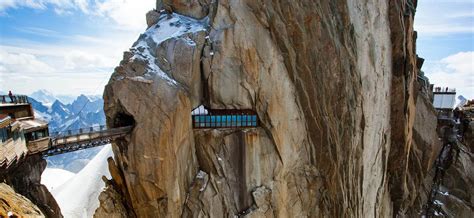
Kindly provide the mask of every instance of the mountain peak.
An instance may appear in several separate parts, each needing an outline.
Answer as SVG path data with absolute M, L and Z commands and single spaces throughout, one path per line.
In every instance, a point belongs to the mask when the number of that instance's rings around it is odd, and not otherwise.
M 30 94 L 29 96 L 33 98 L 38 101 L 48 105 L 49 104 L 50 104 L 57 100 L 57 98 L 54 94 L 49 91 L 44 89 L 40 89 Z
M 76 101 L 86 101 L 86 100 L 90 102 L 91 100 L 89 97 L 83 94 L 81 94 L 81 95 L 77 97 Z

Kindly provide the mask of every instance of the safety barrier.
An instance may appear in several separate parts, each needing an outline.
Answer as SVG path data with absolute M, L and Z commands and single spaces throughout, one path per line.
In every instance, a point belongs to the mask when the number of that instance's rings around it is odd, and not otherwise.
M 240 109 L 207 109 L 201 106 L 201 107 L 195 109 L 192 113 L 193 128 L 197 129 L 202 128 L 242 128 L 257 127 L 259 124 L 259 120 L 257 115 L 255 111 L 250 110 L 246 109 L 238 110 Z
M 11 104 L 25 104 L 29 103 L 28 97 L 25 95 L 11 95 L 13 96 L 7 95 L 0 95 L 0 102 L 4 104 L 10 103 Z

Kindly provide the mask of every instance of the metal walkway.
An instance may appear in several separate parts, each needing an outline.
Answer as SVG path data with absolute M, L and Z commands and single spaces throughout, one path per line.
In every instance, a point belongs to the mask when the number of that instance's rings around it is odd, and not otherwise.
M 99 146 L 105 145 L 110 143 L 117 138 L 126 136 L 132 130 L 133 126 L 119 127 L 120 128 L 107 129 L 103 126 L 98 126 L 96 127 L 91 127 L 86 129 L 72 130 L 61 132 L 56 132 L 51 134 L 50 136 L 48 145 L 46 146 L 38 144 L 30 143 L 29 147 L 30 153 L 41 153 L 45 156 L 52 156 L 56 155 Z

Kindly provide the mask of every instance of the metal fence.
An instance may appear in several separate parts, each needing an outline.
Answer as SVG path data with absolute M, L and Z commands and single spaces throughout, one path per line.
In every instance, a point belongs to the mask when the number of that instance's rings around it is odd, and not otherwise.
M 7 95 L 0 95 L 0 102 L 6 104 L 4 103 L 20 104 L 24 104 L 29 103 L 28 98 L 26 95 L 11 95 L 13 96 Z
M 443 87 L 434 87 L 434 88 L 433 92 L 438 93 L 456 93 L 456 89 L 455 88 Z

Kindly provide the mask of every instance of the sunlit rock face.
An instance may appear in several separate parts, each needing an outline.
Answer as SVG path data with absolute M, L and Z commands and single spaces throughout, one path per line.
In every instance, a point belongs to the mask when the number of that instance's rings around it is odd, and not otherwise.
M 25 197 L 17 193 L 11 187 L 4 183 L 0 183 L 0 217 L 8 217 L 12 215 L 19 217 L 43 217 L 45 216 L 38 207 Z
M 102 196 L 103 201 L 95 216 L 102 217 L 114 211 L 111 202 L 120 202 L 117 211 L 128 211 L 122 216 L 198 217 L 203 216 L 226 217 L 237 215 L 252 217 L 361 217 L 407 215 L 415 205 L 414 200 L 424 185 L 424 176 L 432 163 L 432 155 L 411 157 L 416 111 L 414 84 L 417 73 L 412 11 L 405 12 L 406 2 L 368 1 L 265 1 L 243 0 L 197 1 L 157 1 L 159 17 L 154 25 L 150 16 L 148 31 L 140 37 L 115 70 L 104 93 L 105 109 L 109 127 L 135 125 L 134 130 L 128 137 L 113 144 L 117 165 L 111 166 L 112 178 Z M 247 129 L 192 130 L 191 110 L 202 104 L 211 109 L 252 109 L 259 115 L 259 127 Z M 432 137 L 419 130 L 418 148 L 422 154 Z M 419 118 L 420 126 L 425 121 L 436 128 L 436 116 Z M 426 172 L 416 179 L 412 179 L 419 171 Z M 412 163 L 421 164 L 422 168 L 411 167 Z M 409 182 L 411 194 L 406 188 Z

